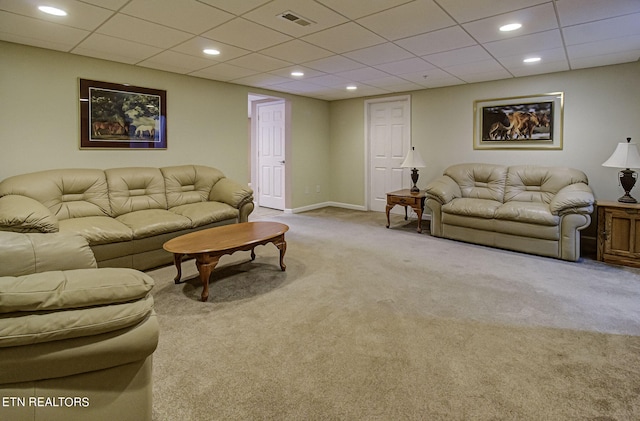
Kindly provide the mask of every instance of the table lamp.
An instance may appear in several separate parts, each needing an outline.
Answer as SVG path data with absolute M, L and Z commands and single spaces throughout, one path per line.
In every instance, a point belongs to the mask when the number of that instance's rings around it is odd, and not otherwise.
M 412 168 L 411 178 L 413 182 L 413 186 L 410 191 L 416 193 L 421 190 L 416 186 L 419 177 L 417 168 L 422 168 L 426 166 L 419 152 L 415 150 L 415 147 L 411 147 L 411 149 L 409 150 L 405 159 L 401 165 L 402 168 Z
M 631 190 L 635 184 L 637 177 L 637 173 L 629 168 L 640 168 L 640 155 L 636 143 L 631 143 L 631 138 L 627 138 L 627 142 L 620 142 L 615 150 L 608 160 L 603 163 L 601 166 L 619 168 L 626 168 L 618 173 L 620 182 L 626 194 L 617 200 L 623 203 L 637 203 L 637 200 L 630 195 Z

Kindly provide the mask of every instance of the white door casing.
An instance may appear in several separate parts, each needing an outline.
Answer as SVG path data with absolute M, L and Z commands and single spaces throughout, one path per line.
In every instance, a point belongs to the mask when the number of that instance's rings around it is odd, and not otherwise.
M 285 208 L 285 101 L 260 104 L 256 105 L 257 117 L 257 137 L 258 159 L 258 202 L 259 206 L 282 210 Z
M 385 211 L 386 203 L 386 193 L 397 190 L 411 187 L 410 172 L 400 166 L 409 150 L 411 141 L 410 130 L 410 96 L 404 96 L 367 101 L 366 106 L 366 145 L 368 166 L 366 190 L 368 194 L 368 209 L 374 211 Z M 405 212 L 400 208 L 396 208 L 395 212 Z

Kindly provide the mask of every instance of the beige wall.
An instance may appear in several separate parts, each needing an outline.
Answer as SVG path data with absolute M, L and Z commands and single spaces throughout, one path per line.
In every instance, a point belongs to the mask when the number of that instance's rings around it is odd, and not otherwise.
M 250 179 L 249 142 L 247 131 L 247 96 L 249 92 L 271 94 L 288 99 L 291 109 L 291 139 L 289 147 L 290 209 L 302 209 L 329 202 L 365 206 L 364 98 L 328 102 L 191 77 L 9 43 L 0 42 L 0 147 L 0 179 L 16 174 L 52 168 L 84 167 L 159 166 L 189 163 L 209 165 L 219 168 L 231 178 L 248 183 Z M 419 185 L 423 187 L 449 165 L 460 162 L 524 163 L 572 166 L 586 171 L 598 199 L 615 200 L 623 193 L 617 182 L 617 170 L 600 166 L 619 142 L 629 136 L 640 143 L 640 62 L 531 77 L 412 92 L 412 141 L 429 166 L 421 170 Z M 78 78 L 94 79 L 167 90 L 169 148 L 163 151 L 79 150 Z M 565 94 L 564 121 L 564 149 L 559 151 L 541 151 L 473 150 L 473 100 L 535 94 L 562 90 Z M 640 198 L 639 185 L 633 191 Z
M 229 177 L 243 183 L 250 182 L 249 154 L 250 144 L 247 128 L 247 103 L 248 92 L 274 94 L 290 101 L 292 111 L 290 160 L 288 164 L 291 180 L 291 208 L 297 208 L 327 201 L 329 197 L 329 145 L 328 102 L 181 75 L 4 42 L 0 42 L 0 147 L 0 179 L 17 174 L 55 168 L 86 167 L 105 168 L 131 166 L 161 166 L 193 163 L 217 167 Z M 78 78 L 134 85 L 167 90 L 168 150 L 79 150 Z M 303 194 L 306 184 L 313 185 L 313 194 Z M 316 193 L 315 185 L 321 185 L 321 193 Z
M 427 163 L 427 167 L 420 170 L 419 186 L 424 188 L 428 181 L 441 174 L 444 168 L 454 163 L 469 162 L 483 162 L 505 164 L 531 164 L 569 166 L 583 170 L 588 176 L 598 200 L 615 200 L 624 193 L 617 181 L 618 170 L 600 166 L 614 150 L 617 143 L 629 137 L 640 144 L 640 62 L 595 68 L 530 77 L 411 92 L 412 104 L 412 141 Z M 473 101 L 478 100 L 547 93 L 563 91 L 565 96 L 563 150 L 473 150 Z M 364 102 L 363 98 L 331 102 L 332 200 L 361 206 L 365 206 Z M 635 197 L 640 198 L 640 184 L 634 189 Z

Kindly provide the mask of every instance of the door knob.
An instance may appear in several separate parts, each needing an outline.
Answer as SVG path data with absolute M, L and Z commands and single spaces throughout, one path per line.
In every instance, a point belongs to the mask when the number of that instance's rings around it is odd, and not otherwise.
M 283 160 L 279 162 L 282 164 L 285 164 L 285 160 Z

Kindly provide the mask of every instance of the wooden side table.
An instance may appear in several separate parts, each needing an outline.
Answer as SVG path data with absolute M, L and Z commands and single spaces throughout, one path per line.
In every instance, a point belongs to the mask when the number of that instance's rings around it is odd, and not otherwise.
M 424 204 L 426 196 L 426 191 L 422 191 L 414 193 L 409 190 L 411 189 L 403 189 L 396 191 L 387 193 L 387 200 L 386 211 L 387 223 L 386 228 L 389 228 L 390 224 L 390 211 L 395 205 L 405 206 L 405 220 L 408 219 L 407 209 L 409 206 L 416 212 L 418 219 L 417 233 L 422 233 L 421 224 L 422 216 L 424 209 Z
M 640 267 L 640 204 L 632 204 L 617 202 L 598 201 L 597 205 L 597 259 L 600 261 L 634 267 Z

